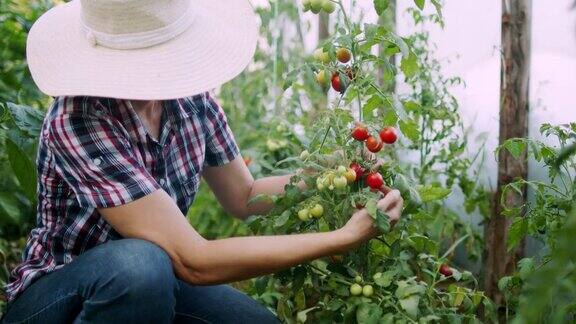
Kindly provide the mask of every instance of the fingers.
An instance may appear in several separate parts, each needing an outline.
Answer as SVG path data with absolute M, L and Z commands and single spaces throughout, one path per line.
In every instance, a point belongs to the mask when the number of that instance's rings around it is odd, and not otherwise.
M 385 195 L 391 192 L 393 189 L 385 185 L 383 185 L 380 191 Z
M 402 199 L 401 196 L 400 192 L 397 190 L 391 190 L 383 198 L 379 200 L 377 206 L 381 209 L 385 211 L 395 206 Z

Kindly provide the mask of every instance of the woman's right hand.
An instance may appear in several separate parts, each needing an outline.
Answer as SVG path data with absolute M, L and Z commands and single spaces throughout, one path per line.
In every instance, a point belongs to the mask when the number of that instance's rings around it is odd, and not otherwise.
M 342 229 L 347 232 L 353 237 L 354 242 L 360 244 L 381 234 L 374 225 L 374 220 L 364 208 L 354 213 L 347 223 Z M 392 225 L 396 223 L 400 219 L 403 208 L 403 198 L 398 190 L 392 190 L 386 187 L 384 191 L 386 193 L 384 197 L 377 202 L 377 207 L 388 216 Z

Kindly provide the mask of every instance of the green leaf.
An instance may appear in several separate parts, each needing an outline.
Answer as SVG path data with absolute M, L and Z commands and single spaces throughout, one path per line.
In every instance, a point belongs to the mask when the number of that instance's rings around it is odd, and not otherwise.
M 415 142 L 419 141 L 420 137 L 420 131 L 417 124 L 413 120 L 409 119 L 407 120 L 400 120 L 399 122 L 399 126 L 402 133 L 413 142 Z
M 383 12 L 388 8 L 389 4 L 389 0 L 374 0 L 374 6 L 376 11 L 378 15 L 382 15 Z
M 41 129 L 44 117 L 43 113 L 40 111 L 31 107 L 22 105 L 17 105 L 13 103 L 8 103 L 7 106 L 13 118 L 16 125 L 21 132 L 30 137 L 38 137 Z
M 356 318 L 358 323 L 375 324 L 379 322 L 379 320 L 383 313 L 382 309 L 377 305 L 373 303 L 361 303 L 358 307 L 356 314 Z
M 410 53 L 410 55 L 406 57 L 406 56 L 403 57 L 401 61 L 400 68 L 403 72 L 406 77 L 410 78 L 416 74 L 419 70 L 418 61 L 417 62 L 417 57 L 414 53 Z
M 400 299 L 400 306 L 407 312 L 410 317 L 414 318 L 414 319 L 418 317 L 420 296 L 418 295 L 413 295 L 409 297 L 404 299 Z
M 518 269 L 519 277 L 523 280 L 527 280 L 532 273 L 534 272 L 535 268 L 534 260 L 531 258 L 523 258 L 518 262 L 518 266 L 519 270 Z
M 516 217 L 512 223 L 509 228 L 508 235 L 507 247 L 508 251 L 512 250 L 520 243 L 527 233 L 528 229 L 528 225 L 527 220 L 523 217 Z
M 21 215 L 18 200 L 12 193 L 8 192 L 0 192 L 0 214 L 0 218 L 4 218 L 2 216 L 7 217 L 9 221 L 15 223 L 19 223 Z
M 373 278 L 376 285 L 386 288 L 387 287 L 391 284 L 394 277 L 396 276 L 397 272 L 393 270 L 390 270 L 383 273 L 379 276 Z
M 424 185 L 426 186 L 421 186 L 417 189 L 420 196 L 423 202 L 428 202 L 436 200 L 440 200 L 446 197 L 452 192 L 450 189 L 446 189 L 438 186 L 439 185 Z
M 384 212 L 379 209 L 377 209 L 376 214 L 376 225 L 379 230 L 383 233 L 387 233 L 390 231 L 390 227 L 391 227 L 389 218 Z
M 414 0 L 415 3 L 417 7 L 421 10 L 423 10 L 425 5 L 425 0 Z
M 363 112 L 364 116 L 372 116 L 372 112 L 379 106 L 382 104 L 382 100 L 379 95 L 374 95 L 368 99 L 365 104 L 363 108 Z
M 6 138 L 6 149 L 11 168 L 19 183 L 22 190 L 28 199 L 33 202 L 36 201 L 36 191 L 37 171 L 34 163 L 20 147 L 9 138 Z
M 526 143 L 524 139 L 509 139 L 503 143 L 503 147 L 517 160 L 524 151 L 526 147 Z
M 277 227 L 281 227 L 286 224 L 291 214 L 290 210 L 285 210 L 282 214 L 275 218 L 274 223 L 274 227 L 279 228 Z

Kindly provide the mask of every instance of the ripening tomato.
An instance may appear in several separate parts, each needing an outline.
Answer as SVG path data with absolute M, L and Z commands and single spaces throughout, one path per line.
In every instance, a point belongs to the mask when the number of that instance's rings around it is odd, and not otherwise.
M 361 125 L 357 125 L 352 131 L 351 136 L 356 140 L 361 141 L 365 141 L 370 136 L 368 130 L 365 126 Z
M 382 141 L 387 144 L 392 144 L 396 142 L 397 141 L 397 137 L 396 130 L 392 127 L 384 127 L 386 128 L 382 129 L 379 135 Z
M 366 178 L 366 182 L 369 187 L 373 189 L 380 189 L 383 185 L 384 183 L 383 178 L 381 174 L 377 172 L 373 172 L 373 173 L 368 174 Z
M 344 93 L 346 89 L 346 85 L 345 85 L 343 80 L 341 80 L 339 73 L 334 73 L 331 78 L 331 83 L 334 90 L 340 92 L 340 93 Z
M 351 51 L 346 48 L 339 48 L 336 53 L 336 56 L 339 62 L 340 61 L 342 63 L 346 63 L 350 61 L 351 57 Z
M 366 144 L 366 148 L 371 152 L 376 153 L 380 151 L 381 150 L 383 146 L 383 142 L 376 138 L 377 137 L 369 136 L 366 141 L 365 144 Z
M 351 168 L 348 168 L 344 175 L 346 178 L 348 182 L 348 183 L 352 183 L 356 181 L 357 180 L 357 176 L 356 171 Z
M 364 171 L 362 167 L 359 164 L 355 163 L 351 163 L 350 166 L 351 169 L 354 170 L 355 174 L 356 174 L 356 178 L 355 180 L 357 181 L 361 179 L 363 175 Z
M 446 264 L 442 264 L 440 267 L 439 272 L 443 275 L 447 277 L 451 277 L 453 274 L 453 270 Z
M 250 156 L 245 156 L 247 157 L 243 157 L 243 159 L 245 163 L 246 166 L 249 166 L 251 164 L 252 160 Z
M 324 70 L 321 70 L 317 72 L 315 76 L 318 83 L 323 86 L 326 84 L 326 74 Z

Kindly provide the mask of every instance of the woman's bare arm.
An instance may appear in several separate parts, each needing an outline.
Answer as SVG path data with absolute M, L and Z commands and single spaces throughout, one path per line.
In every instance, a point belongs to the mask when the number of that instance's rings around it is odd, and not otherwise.
M 187 282 L 200 285 L 223 283 L 250 278 L 276 271 L 324 256 L 342 253 L 377 235 L 370 216 L 363 210 L 356 212 L 343 228 L 332 232 L 277 236 L 245 237 L 231 238 L 211 241 L 203 239 L 188 223 L 170 196 L 161 189 L 149 195 L 120 207 L 104 208 L 99 210 L 105 219 L 124 237 L 139 238 L 153 242 L 165 250 L 171 258 L 177 276 Z M 385 196 L 379 203 L 379 208 L 387 212 L 391 218 L 399 218 L 402 207 L 402 199 L 396 190 Z

